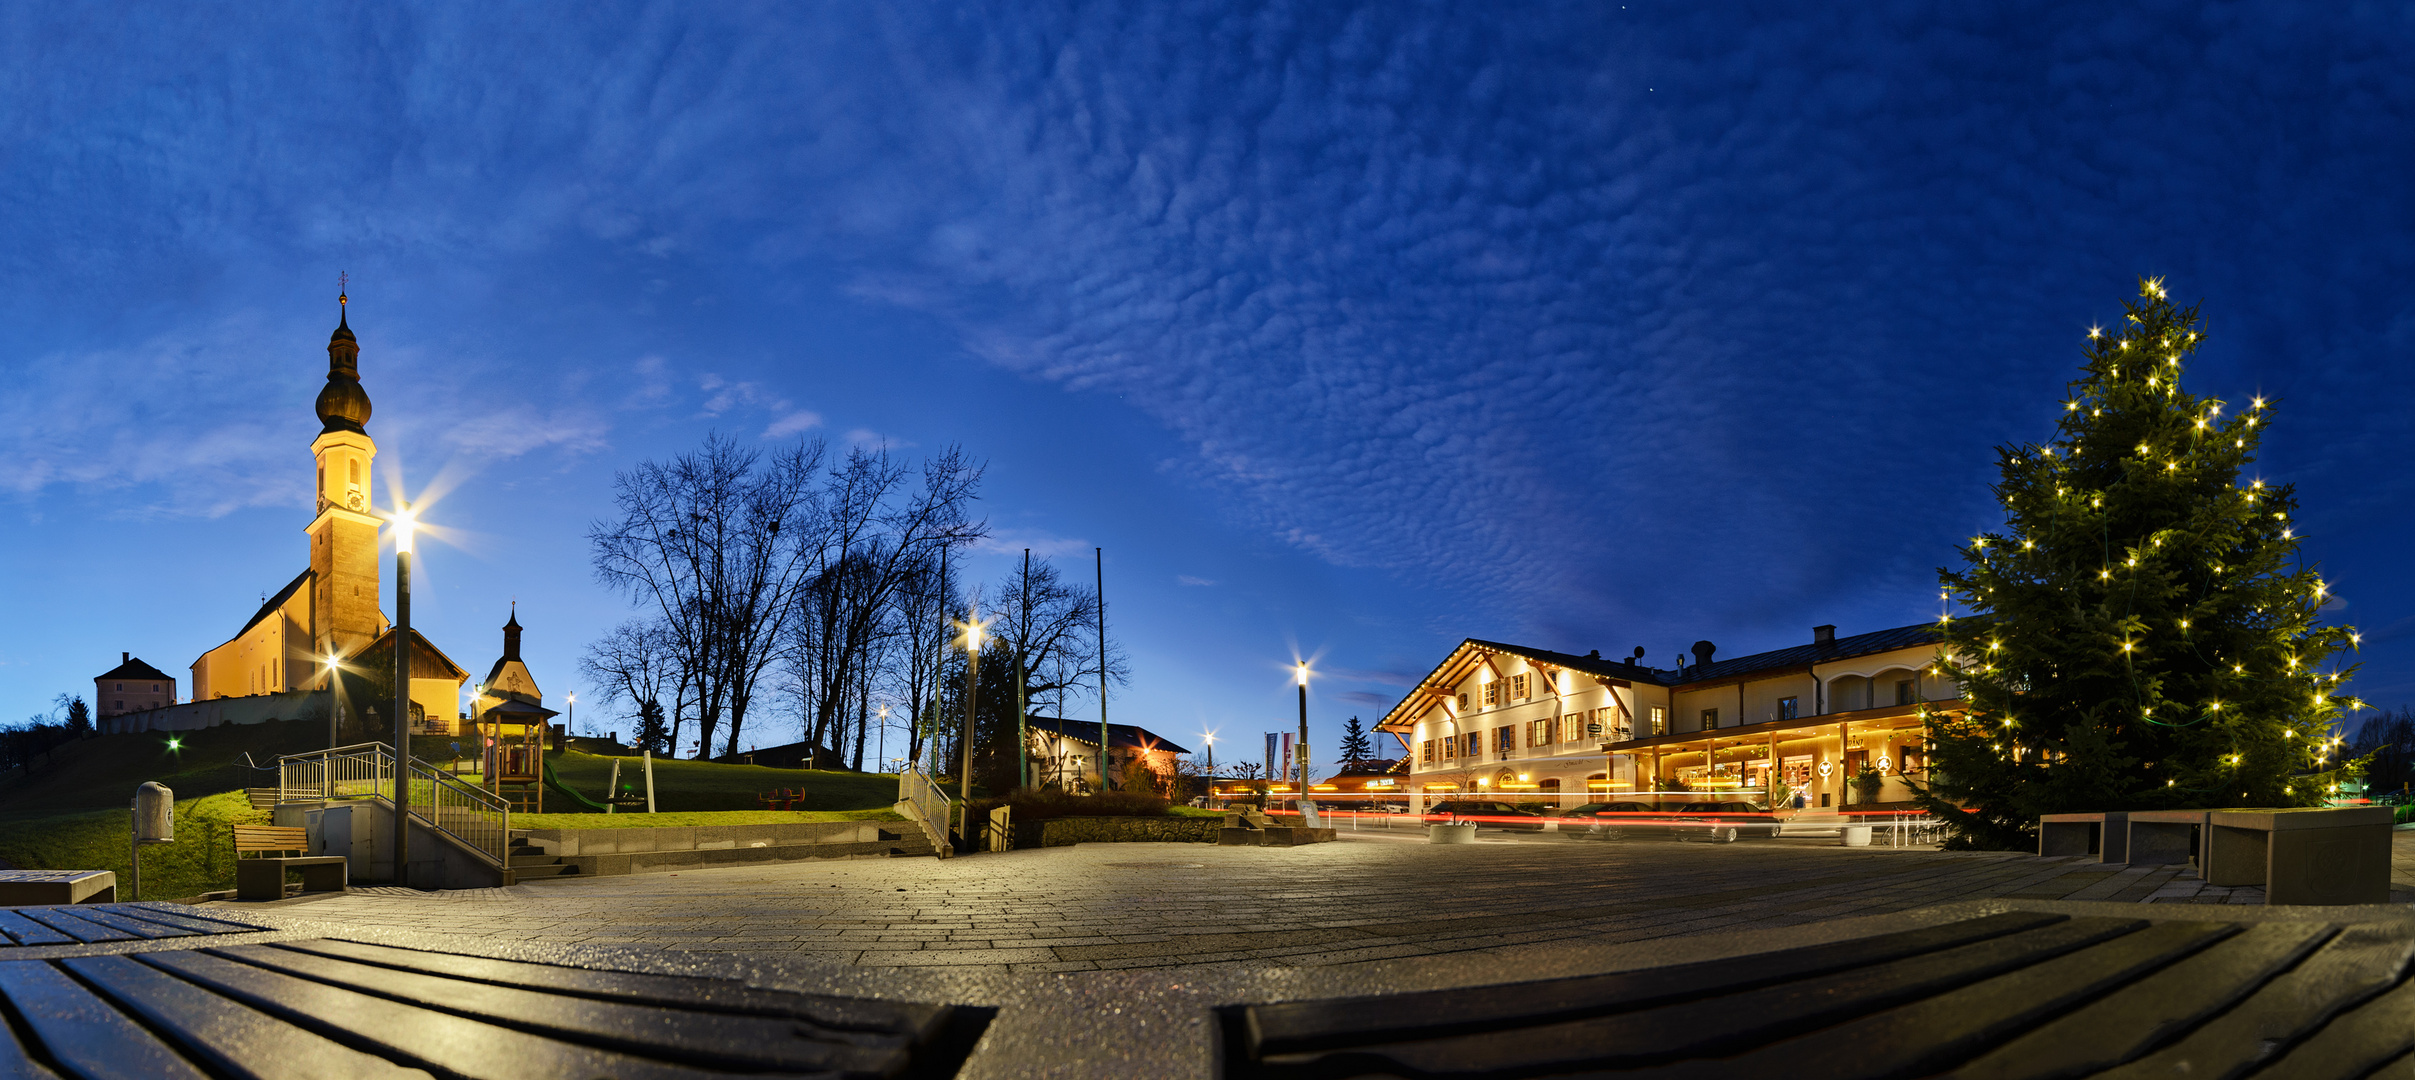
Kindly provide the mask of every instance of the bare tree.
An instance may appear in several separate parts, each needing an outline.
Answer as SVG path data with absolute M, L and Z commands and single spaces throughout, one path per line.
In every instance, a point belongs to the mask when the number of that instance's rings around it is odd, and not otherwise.
M 673 632 L 658 615 L 625 621 L 601 639 L 591 643 L 578 665 L 587 684 L 600 688 L 600 706 L 627 700 L 632 711 L 626 715 L 633 720 L 640 720 L 649 704 L 662 711 L 665 746 L 677 746 L 680 718 L 684 710 L 684 688 Z M 667 692 L 670 698 L 670 709 L 662 709 Z
M 698 757 L 709 756 L 714 735 L 726 722 L 728 746 L 734 750 L 761 676 L 777 657 L 780 639 L 829 526 L 814 485 L 825 449 L 817 440 L 765 454 L 715 434 L 699 450 L 664 463 L 648 462 L 615 477 L 618 520 L 595 522 L 589 532 L 598 578 L 654 610 L 663 623 L 698 725 Z

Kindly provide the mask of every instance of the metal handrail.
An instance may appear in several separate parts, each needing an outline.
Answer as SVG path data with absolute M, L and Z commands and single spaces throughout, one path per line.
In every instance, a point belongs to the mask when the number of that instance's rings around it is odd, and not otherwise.
M 909 767 L 899 773 L 899 803 L 908 806 L 926 827 L 935 832 L 934 841 L 944 841 L 950 830 L 953 819 L 951 799 L 933 780 L 918 769 Z
M 410 760 L 407 811 L 424 825 L 460 841 L 500 867 L 509 866 L 509 803 L 488 791 L 462 781 L 415 757 Z M 279 757 L 281 798 L 373 798 L 391 801 L 394 790 L 393 754 L 387 743 L 365 743 Z

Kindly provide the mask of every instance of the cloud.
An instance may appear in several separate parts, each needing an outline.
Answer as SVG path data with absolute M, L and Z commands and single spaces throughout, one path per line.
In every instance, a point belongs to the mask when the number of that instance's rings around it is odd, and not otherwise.
M 1216 581 L 1189 575 L 1178 575 L 1176 579 L 1180 586 L 1211 587 L 1217 585 Z
M 1367 669 L 1356 669 L 1328 666 L 1323 670 L 1327 676 L 1345 681 L 1374 683 L 1402 687 L 1415 686 L 1422 675 L 1403 672 Z
M 911 441 L 903 440 L 866 428 L 859 427 L 848 431 L 841 437 L 851 445 L 873 449 L 884 449 L 889 450 L 910 448 L 918 444 Z
M 975 550 L 1019 556 L 1026 547 L 1038 558 L 1073 558 L 1090 559 L 1095 554 L 1093 543 L 1084 539 L 1061 537 L 1043 532 L 996 527 L 989 535 L 974 545 Z
M 1349 691 L 1330 695 L 1334 700 L 1345 703 L 1370 708 L 1389 708 L 1397 703 L 1399 699 L 1398 695 L 1388 695 L 1359 691 Z
M 580 454 L 604 449 L 608 425 L 592 414 L 566 409 L 543 412 L 527 406 L 517 406 L 448 423 L 441 437 L 456 450 L 483 458 L 513 458 L 543 447 L 557 447 Z
M 778 439 L 792 436 L 822 425 L 823 419 L 821 415 L 809 410 L 795 410 L 777 418 L 761 433 L 764 439 Z

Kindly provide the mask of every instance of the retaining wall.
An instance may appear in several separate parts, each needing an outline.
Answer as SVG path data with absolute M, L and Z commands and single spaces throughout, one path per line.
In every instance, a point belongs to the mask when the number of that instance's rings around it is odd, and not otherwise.
M 1168 817 L 1065 817 L 1015 824 L 1016 847 L 1053 847 L 1095 842 L 1216 842 L 1222 823 L 1222 818 Z

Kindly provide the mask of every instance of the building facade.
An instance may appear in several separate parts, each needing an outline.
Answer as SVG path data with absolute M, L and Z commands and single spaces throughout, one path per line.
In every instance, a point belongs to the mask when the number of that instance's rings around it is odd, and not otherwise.
M 123 651 L 120 666 L 95 678 L 93 709 L 95 722 L 124 714 L 147 711 L 175 704 L 177 700 L 176 679 Z
M 1027 751 L 1032 787 L 1086 794 L 1101 790 L 1098 745 L 1101 724 L 1034 715 L 1026 721 Z M 1126 724 L 1109 724 L 1108 770 L 1115 779 L 1112 787 L 1121 788 L 1124 770 L 1136 759 L 1156 776 L 1162 787 L 1176 778 L 1179 757 L 1191 752 L 1143 728 Z
M 1551 806 L 1637 799 L 1704 798 L 1724 792 L 1734 799 L 1765 802 L 1774 782 L 1801 796 L 1806 809 L 1901 803 L 1926 760 L 1926 726 L 1933 715 L 1963 709 L 1959 687 L 1935 672 L 1940 636 L 1935 625 L 1923 624 L 1840 638 L 1830 626 L 1815 627 L 1811 644 L 1720 661 L 1709 641 L 1695 644 L 1693 663 L 1666 670 L 1621 661 L 1473 639 L 1465 640 L 1376 726 L 1400 739 L 1408 756 L 1406 789 L 1420 802 L 1458 792 L 1482 792 Z M 1873 800 L 1849 786 L 1867 770 L 1881 778 Z

